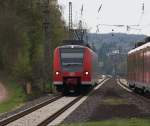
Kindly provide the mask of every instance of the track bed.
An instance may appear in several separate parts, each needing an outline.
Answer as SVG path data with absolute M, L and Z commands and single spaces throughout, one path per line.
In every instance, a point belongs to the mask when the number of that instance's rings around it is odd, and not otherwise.
M 96 91 L 79 107 L 69 116 L 65 119 L 63 123 L 70 123 L 87 122 L 92 121 L 107 120 L 117 118 L 124 118 L 122 119 L 128 118 L 126 119 L 135 117 L 140 118 L 150 118 L 150 99 L 146 98 L 139 97 L 139 96 L 132 92 L 129 92 L 124 89 L 118 85 L 116 80 L 114 79 L 110 79 L 110 80 L 106 82 L 103 86 Z

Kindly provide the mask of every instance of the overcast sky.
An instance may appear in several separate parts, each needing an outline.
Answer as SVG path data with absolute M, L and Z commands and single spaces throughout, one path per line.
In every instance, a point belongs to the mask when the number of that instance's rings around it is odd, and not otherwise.
M 58 0 L 58 2 L 62 7 L 63 18 L 65 19 L 66 23 L 68 23 L 68 16 L 69 11 L 68 7 L 69 1 L 71 1 L 73 5 L 73 23 L 76 24 L 82 18 L 87 25 L 87 26 L 91 33 L 92 32 L 96 32 L 97 28 L 96 26 L 99 24 L 119 25 L 126 25 L 124 26 L 130 25 L 135 25 L 140 24 L 140 26 L 138 27 L 134 27 L 132 26 L 130 30 L 128 32 L 126 27 L 122 27 L 108 26 L 100 25 L 99 28 L 99 33 L 107 33 L 112 32 L 112 28 L 115 32 L 129 33 L 134 34 L 143 34 L 150 35 L 150 0 Z M 142 3 L 144 3 L 144 13 L 142 13 Z M 100 12 L 98 14 L 98 10 L 101 4 L 102 4 L 102 7 Z M 81 10 L 83 4 L 83 15 L 81 18 Z

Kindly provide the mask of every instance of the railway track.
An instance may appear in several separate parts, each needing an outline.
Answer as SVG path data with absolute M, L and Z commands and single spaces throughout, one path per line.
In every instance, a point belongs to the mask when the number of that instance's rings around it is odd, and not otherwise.
M 85 96 L 80 96 L 76 98 L 65 106 L 52 115 L 50 116 L 39 124 L 37 125 L 40 126 L 46 126 L 50 123 L 60 115 L 69 108 L 77 102 L 83 97 Z
M 117 83 L 123 88 L 129 92 L 133 93 L 135 95 L 140 98 L 143 98 L 141 99 L 148 101 L 146 102 L 150 102 L 150 96 L 149 95 L 145 95 L 138 93 L 133 90 L 127 85 L 121 82 L 120 79 L 117 79 Z
M 80 96 L 76 102 L 74 102 L 70 107 L 70 104 L 68 108 L 67 106 L 63 109 L 59 111 L 61 112 L 58 112 L 58 115 L 56 119 L 54 115 L 54 119 L 52 116 L 52 120 L 50 116 L 49 122 L 47 119 L 46 122 L 40 123 L 42 124 L 38 126 L 47 126 L 45 125 L 52 126 L 61 124 L 61 122 L 63 122 L 66 117 L 70 115 L 73 111 L 81 105 L 88 97 L 89 96 L 95 92 L 97 90 L 104 84 L 106 84 L 104 83 L 110 79 L 111 78 L 106 78 L 102 80 L 101 80 L 97 86 L 92 89 L 94 90 L 91 90 L 88 94 L 88 96 Z
M 65 97 L 60 96 L 53 98 L 42 103 L 26 110 L 17 114 L 0 121 L 0 126 L 6 126 L 4 125 L 11 126 L 15 126 L 19 125 L 26 126 L 45 126 L 49 124 L 69 108 L 70 108 L 75 104 L 80 101 L 84 101 L 87 98 L 87 96 L 69 97 Z M 106 79 L 101 80 L 97 86 L 92 90 L 91 91 L 89 94 L 93 93 L 96 90 L 105 83 L 108 79 L 104 78 Z M 84 100 L 82 100 L 83 98 Z
M 63 96 L 57 96 L 53 98 L 45 101 L 39 104 L 27 109 L 16 114 L 8 117 L 0 121 L 0 126 L 4 126 L 18 119 L 31 113 L 34 111 L 35 111 L 43 107 L 43 106 L 47 106 L 46 105 L 51 103 L 57 100 Z
M 7 121 L 9 120 L 5 120 L 3 123 L 3 126 L 5 125 L 10 126 L 39 126 L 47 125 L 49 122 L 50 121 L 54 119 L 61 113 L 67 109 L 69 107 L 79 100 L 82 97 L 80 96 L 78 97 L 64 97 L 58 98 L 56 101 L 56 99 L 52 102 L 32 112 L 22 117 L 21 116 L 20 118 L 18 114 L 18 118 L 17 120 L 14 120 L 10 122 Z

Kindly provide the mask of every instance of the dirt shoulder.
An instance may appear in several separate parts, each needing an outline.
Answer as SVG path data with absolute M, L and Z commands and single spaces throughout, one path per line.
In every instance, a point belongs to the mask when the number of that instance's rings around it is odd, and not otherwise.
M 8 98 L 8 92 L 6 88 L 2 83 L 1 81 L 0 83 L 0 103 L 4 101 Z

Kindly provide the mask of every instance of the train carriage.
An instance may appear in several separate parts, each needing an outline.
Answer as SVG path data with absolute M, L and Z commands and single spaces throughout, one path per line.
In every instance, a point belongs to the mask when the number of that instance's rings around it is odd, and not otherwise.
M 150 42 L 147 42 L 147 43 L 132 50 L 128 52 L 128 77 L 129 85 L 132 89 L 133 88 L 143 91 L 141 92 L 150 91 Z
M 65 93 L 68 92 L 72 91 L 74 92 L 78 92 L 82 90 L 84 89 L 82 88 L 88 88 L 92 86 L 96 83 L 97 77 L 97 71 L 98 59 L 96 53 L 94 52 L 89 48 L 85 46 L 77 45 L 65 45 L 63 46 L 57 47 L 54 52 L 53 75 L 53 82 L 54 86 L 56 86 L 57 91 Z

